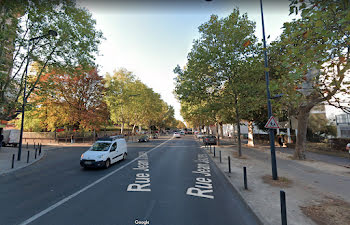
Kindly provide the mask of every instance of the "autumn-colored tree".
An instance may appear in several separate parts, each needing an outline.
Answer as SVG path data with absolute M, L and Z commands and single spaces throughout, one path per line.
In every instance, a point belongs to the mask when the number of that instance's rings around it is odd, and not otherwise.
M 107 122 L 109 116 L 106 104 L 103 100 L 104 85 L 102 77 L 98 75 L 96 68 L 87 67 L 89 68 L 78 67 L 69 74 L 58 69 L 46 74 L 41 77 L 38 88 L 30 99 L 31 109 L 38 119 L 42 120 L 45 129 L 52 130 L 59 126 L 65 126 L 76 129 L 90 129 L 88 130 L 98 129 Z
M 186 126 L 182 121 L 178 120 L 177 121 L 177 126 L 175 126 L 179 129 L 183 129 L 187 127 Z

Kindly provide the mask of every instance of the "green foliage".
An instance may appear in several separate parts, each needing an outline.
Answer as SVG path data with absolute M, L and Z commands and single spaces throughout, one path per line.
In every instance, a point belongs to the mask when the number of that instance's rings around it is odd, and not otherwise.
M 36 79 L 28 83 L 26 100 L 34 90 L 42 74 L 52 67 L 63 69 L 67 71 L 71 68 L 74 70 L 77 66 L 94 66 L 95 56 L 98 51 L 98 46 L 102 37 L 101 31 L 97 31 L 95 27 L 96 23 L 89 12 L 85 9 L 79 8 L 74 0 L 54 0 L 50 1 L 38 0 L 5 0 L 0 2 L 0 22 L 5 25 L 0 27 L 0 119 L 9 120 L 16 116 L 15 112 L 20 106 L 19 102 L 24 86 L 24 73 L 29 52 L 31 62 L 36 62 L 40 69 L 36 71 Z M 58 37 L 47 36 L 49 30 L 54 30 L 58 32 Z M 43 37 L 29 41 L 29 39 L 41 36 Z
M 328 120 L 324 114 L 311 114 L 309 118 L 308 124 L 308 128 L 312 131 L 313 134 L 322 135 L 330 135 L 335 137 L 337 133 L 337 129 L 335 125 L 330 124 Z
M 183 70 L 178 66 L 173 70 L 177 75 L 176 80 L 175 94 L 180 101 L 182 107 L 181 112 L 184 119 L 196 125 L 205 125 L 221 122 L 233 123 L 237 120 L 235 116 L 237 108 L 242 118 L 250 120 L 255 119 L 261 115 L 261 111 L 266 109 L 264 107 L 265 92 L 263 66 L 261 51 L 260 46 L 256 42 L 256 37 L 254 36 L 255 24 L 249 20 L 246 14 L 240 15 L 239 10 L 235 9 L 232 14 L 225 18 L 220 19 L 215 15 L 211 16 L 210 20 L 199 27 L 199 31 L 202 36 L 197 40 L 195 40 L 191 51 L 188 55 L 188 61 L 186 66 Z
M 159 128 L 168 128 L 173 126 L 175 118 L 174 117 L 174 111 L 173 107 L 166 104 L 161 98 L 159 94 L 154 92 L 151 88 L 148 87 L 139 80 L 130 72 L 124 69 L 117 70 L 119 71 L 114 71 L 114 75 L 107 74 L 105 79 L 106 83 L 106 92 L 105 99 L 111 116 L 111 120 L 115 123 L 119 123 L 123 126 L 126 124 L 139 125 L 148 127 L 155 126 Z
M 307 0 L 303 1 L 291 0 L 290 9 L 291 14 L 298 14 L 302 17 L 284 24 L 283 32 L 279 40 L 275 41 L 272 45 L 271 52 L 272 74 L 279 80 L 281 92 L 286 94 L 281 101 L 288 109 L 289 115 L 296 115 L 298 119 L 298 133 L 295 157 L 301 159 L 305 158 L 303 153 L 307 127 L 304 122 L 307 121 L 310 110 L 315 106 L 323 102 L 342 108 L 339 96 L 343 97 L 350 94 L 349 83 L 344 82 L 346 75 L 350 68 L 349 46 L 350 28 L 350 6 L 349 1 L 345 0 L 328 1 L 324 0 Z M 314 122 L 312 117 L 309 124 L 314 132 L 326 132 L 328 125 L 323 121 L 317 121 L 323 125 L 316 130 Z M 311 74 L 314 69 L 317 73 Z

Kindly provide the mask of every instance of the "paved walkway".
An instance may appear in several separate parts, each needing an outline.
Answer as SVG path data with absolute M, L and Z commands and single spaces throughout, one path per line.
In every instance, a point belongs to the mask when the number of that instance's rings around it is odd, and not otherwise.
M 280 198 L 279 194 L 280 190 L 286 191 L 288 224 L 296 224 L 294 225 L 309 224 L 311 225 L 316 224 L 303 214 L 300 207 L 315 204 L 329 197 L 340 199 L 350 202 L 350 192 L 347 190 L 350 185 L 350 169 L 340 166 L 318 161 L 305 161 L 291 160 L 289 154 L 281 152 L 277 152 L 277 164 L 279 177 L 285 177 L 293 182 L 289 187 L 280 187 L 272 186 L 264 182 L 263 176 L 271 175 L 271 165 L 269 152 L 263 149 L 246 148 L 242 144 L 243 159 L 234 157 L 237 152 L 237 146 L 226 146 L 216 147 L 216 156 L 214 157 L 214 151 L 206 150 L 220 169 L 224 172 L 233 185 L 240 193 L 253 210 L 265 224 L 281 224 L 280 207 Z M 248 179 L 248 190 L 244 190 L 243 175 L 243 169 L 244 165 L 247 169 Z M 228 155 L 231 159 L 231 173 L 228 173 Z M 220 163 L 219 154 L 221 150 L 222 161 Z
M 337 165 L 341 166 L 350 167 L 350 154 L 348 159 L 343 157 L 330 155 L 312 152 L 306 151 L 305 154 L 307 159 L 310 160 L 314 160 L 323 162 Z M 288 155 L 293 155 L 294 153 L 294 149 L 289 148 L 285 148 L 277 146 L 275 146 L 276 152 L 280 152 L 290 154 Z M 270 145 L 265 145 L 257 144 L 252 148 L 256 148 L 261 150 L 270 151 Z M 226 138 L 222 140 L 219 141 L 221 141 L 223 145 L 232 145 L 233 141 Z M 242 143 L 242 147 L 246 145 Z
M 36 146 L 37 151 L 35 156 L 35 150 L 34 146 L 29 146 L 23 145 L 21 156 L 21 160 L 19 161 L 17 160 L 18 152 L 18 147 L 1 147 L 0 154 L 0 174 L 3 174 L 18 170 L 31 164 L 41 159 L 44 155 L 46 150 L 53 147 L 43 146 L 42 145 L 42 149 L 40 153 L 38 146 Z M 14 156 L 14 160 L 12 160 L 13 158 Z

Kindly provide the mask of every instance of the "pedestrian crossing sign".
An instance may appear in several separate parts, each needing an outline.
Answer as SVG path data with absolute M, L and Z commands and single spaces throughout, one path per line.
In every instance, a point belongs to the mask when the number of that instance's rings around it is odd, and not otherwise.
M 276 129 L 280 128 L 277 122 L 273 116 L 271 116 L 265 126 L 265 128 Z

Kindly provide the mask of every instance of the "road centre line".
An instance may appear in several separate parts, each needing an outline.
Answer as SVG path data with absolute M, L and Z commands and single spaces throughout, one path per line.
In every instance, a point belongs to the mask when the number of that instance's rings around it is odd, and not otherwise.
M 54 204 L 42 211 L 34 215 L 21 223 L 19 224 L 22 225 L 26 225 L 36 220 L 42 216 L 53 210 L 59 206 L 63 204 L 81 193 L 94 186 L 107 178 L 115 173 L 131 164 L 137 160 L 145 154 L 149 153 L 163 145 L 173 139 L 173 137 L 151 149 L 145 152 L 141 155 L 131 161 L 111 172 L 100 178 L 92 183 L 88 185 L 76 192 L 70 195 Z

